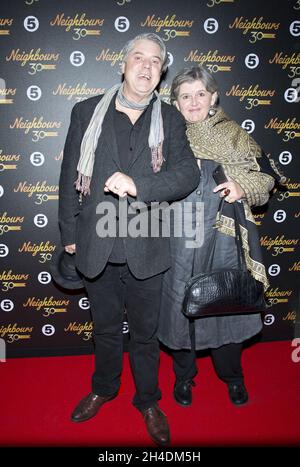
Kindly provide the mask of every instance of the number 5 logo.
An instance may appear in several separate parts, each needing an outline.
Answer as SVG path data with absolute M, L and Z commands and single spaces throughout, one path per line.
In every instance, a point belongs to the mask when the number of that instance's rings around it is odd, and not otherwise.
M 291 87 L 285 90 L 284 97 L 287 102 L 290 103 L 298 102 L 299 101 L 298 94 L 298 89 Z
M 130 25 L 130 23 L 127 17 L 123 16 L 121 16 L 115 19 L 114 25 L 115 29 L 119 32 L 125 32 L 129 29 Z
M 29 32 L 35 32 L 39 27 L 39 23 L 38 19 L 34 16 L 27 16 L 24 20 L 23 25 L 24 23 L 24 28 Z
M 253 120 L 247 119 L 248 120 L 244 120 L 241 125 L 249 134 L 253 132 L 255 128 L 255 124 Z
M 286 165 L 290 163 L 292 160 L 292 154 L 288 151 L 282 151 L 279 156 L 279 160 L 282 165 Z
M 85 55 L 80 51 L 73 51 L 70 56 L 70 61 L 72 65 L 77 67 L 82 66 L 85 61 Z
M 43 154 L 39 152 L 35 152 L 30 155 L 30 161 L 32 165 L 36 166 L 40 166 L 44 164 L 45 160 L 45 158 Z
M 278 264 L 274 264 L 269 267 L 268 272 L 270 276 L 277 276 L 280 272 L 280 266 Z
M 217 31 L 219 27 L 218 21 L 214 18 L 208 18 L 204 23 L 204 28 L 205 32 L 209 34 L 213 34 L 213 33 L 217 32 Z
M 249 69 L 253 69 L 257 67 L 259 64 L 259 58 L 256 54 L 252 53 L 250 54 L 248 54 L 245 59 L 245 64 Z
M 41 228 L 45 227 L 48 223 L 48 219 L 46 215 L 42 214 L 37 214 L 34 218 L 34 223 L 37 227 Z
M 46 336 L 52 336 L 55 332 L 55 327 L 53 325 L 47 324 L 42 327 L 42 333 Z
M 39 100 L 41 98 L 42 92 L 39 86 L 33 85 L 29 87 L 28 86 L 27 92 L 27 96 L 30 100 L 35 101 Z
M 79 307 L 84 310 L 88 309 L 90 308 L 90 304 L 88 299 L 85 297 L 84 297 L 80 299 L 78 303 L 79 303 Z
M 51 276 L 47 271 L 43 271 L 38 274 L 38 280 L 40 283 L 45 285 L 51 282 Z
M 266 314 L 264 320 L 264 324 L 268 326 L 273 324 L 275 322 L 275 318 L 273 314 Z
M 0 306 L 1 309 L 6 312 L 12 311 L 14 307 L 14 303 L 9 299 L 5 299 L 1 301 Z
M 300 36 L 300 21 L 298 20 L 299 21 L 295 21 L 290 24 L 290 28 L 289 28 L 291 35 L 296 36 L 294 37 Z
M 283 210 L 278 210 L 274 213 L 273 217 L 275 221 L 275 222 L 280 223 L 285 221 L 286 217 L 286 212 Z
M 0 257 L 4 257 L 8 255 L 9 251 L 9 249 L 6 244 L 0 244 Z

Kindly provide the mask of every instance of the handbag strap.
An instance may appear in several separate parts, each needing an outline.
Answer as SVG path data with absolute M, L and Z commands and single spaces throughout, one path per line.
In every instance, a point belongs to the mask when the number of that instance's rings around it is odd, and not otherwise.
M 247 269 L 245 257 L 245 253 L 243 248 L 242 239 L 242 234 L 239 219 L 240 219 L 240 215 L 236 202 L 234 202 L 233 205 L 234 212 L 235 230 L 235 239 L 237 247 L 238 253 L 238 265 L 239 269 Z
M 221 217 L 222 212 L 225 200 L 224 196 L 220 201 L 216 217 L 216 222 L 214 226 L 213 227 L 213 233 L 210 240 L 207 250 L 207 253 L 204 260 L 203 265 L 203 270 L 205 273 L 208 269 L 208 265 L 209 266 L 211 267 L 215 249 L 216 243 L 217 227 L 216 225 L 219 220 Z M 195 263 L 196 251 L 194 251 L 192 267 L 192 277 L 194 274 L 194 269 Z
M 207 250 L 206 255 L 204 259 L 203 266 L 203 270 L 204 272 L 208 271 L 212 269 L 212 264 L 216 246 L 216 240 L 218 231 L 217 227 L 217 223 L 220 221 L 223 210 L 225 200 L 224 196 L 220 201 L 219 205 L 214 226 L 213 227 L 213 231 Z
M 208 246 L 206 255 L 204 259 L 203 266 L 203 272 L 207 272 L 212 270 L 213 259 L 215 252 L 217 235 L 218 231 L 217 224 L 220 221 L 224 206 L 225 198 L 223 197 L 220 202 L 217 213 L 216 218 L 216 222 L 213 228 L 213 232 Z M 234 216 L 233 216 L 235 224 L 235 242 L 237 249 L 238 269 L 247 269 L 246 264 L 245 257 L 242 244 L 242 240 L 240 227 L 238 219 L 239 215 L 237 207 L 236 202 L 232 203 Z M 195 256 L 194 254 L 193 265 L 193 271 L 194 269 L 194 264 Z

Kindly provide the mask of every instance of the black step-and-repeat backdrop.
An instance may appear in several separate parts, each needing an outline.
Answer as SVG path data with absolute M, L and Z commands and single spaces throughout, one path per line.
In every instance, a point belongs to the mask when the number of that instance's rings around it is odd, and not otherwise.
M 150 0 L 1 0 L 0 9 L 0 234 L 0 349 L 9 356 L 43 355 L 61 355 L 87 353 L 92 350 L 92 329 L 88 300 L 84 293 L 63 291 L 52 283 L 48 264 L 60 240 L 57 222 L 58 182 L 64 142 L 69 124 L 71 108 L 76 102 L 102 92 L 120 80 L 120 64 L 122 60 L 122 48 L 126 41 L 139 33 L 155 32 L 163 38 L 169 51 L 169 71 L 160 88 L 161 97 L 168 101 L 172 77 L 184 66 L 203 64 L 215 75 L 221 89 L 221 103 L 225 110 L 247 130 L 279 164 L 288 178 L 285 190 L 275 192 L 267 207 L 259 210 L 255 214 L 271 286 L 267 294 L 270 307 L 264 317 L 263 340 L 282 340 L 295 338 L 299 305 L 300 144 L 299 90 L 300 86 L 300 0 Z M 129 331 L 124 321 L 124 334 Z

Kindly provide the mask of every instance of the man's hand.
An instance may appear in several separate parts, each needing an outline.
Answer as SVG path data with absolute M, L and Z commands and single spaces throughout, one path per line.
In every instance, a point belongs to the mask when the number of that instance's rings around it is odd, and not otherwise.
M 74 244 L 70 244 L 72 245 L 68 245 L 64 247 L 65 251 L 70 254 L 74 254 L 76 251 L 76 245 Z
M 135 197 L 137 196 L 137 192 L 135 184 L 132 178 L 120 172 L 116 172 L 108 178 L 105 183 L 104 192 L 112 192 L 116 194 L 122 198 L 128 195 Z

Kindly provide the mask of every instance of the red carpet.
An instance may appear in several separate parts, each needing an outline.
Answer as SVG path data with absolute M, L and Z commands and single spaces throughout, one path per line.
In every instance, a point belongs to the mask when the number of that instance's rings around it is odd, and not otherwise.
M 168 416 L 171 428 L 172 446 L 249 446 L 300 445 L 300 363 L 294 363 L 291 358 L 292 349 L 290 341 L 257 344 L 245 350 L 243 354 L 243 361 L 245 380 L 249 393 L 250 399 L 247 405 L 240 407 L 233 406 L 228 399 L 226 385 L 216 378 L 210 357 L 198 359 L 199 372 L 196 379 L 193 404 L 191 408 L 182 408 L 175 403 L 172 396 L 174 379 L 170 357 L 163 352 L 161 356 L 160 383 L 163 395 L 160 405 Z M 119 396 L 104 406 L 95 418 L 81 424 L 75 424 L 69 421 L 70 414 L 79 400 L 90 391 L 90 376 L 93 370 L 93 356 L 10 359 L 0 364 L 1 380 L 0 394 L 1 400 L 0 446 L 7 446 L 148 446 L 154 446 L 148 436 L 140 413 L 132 406 L 131 401 L 134 390 L 127 354 L 125 354 L 122 384 Z

